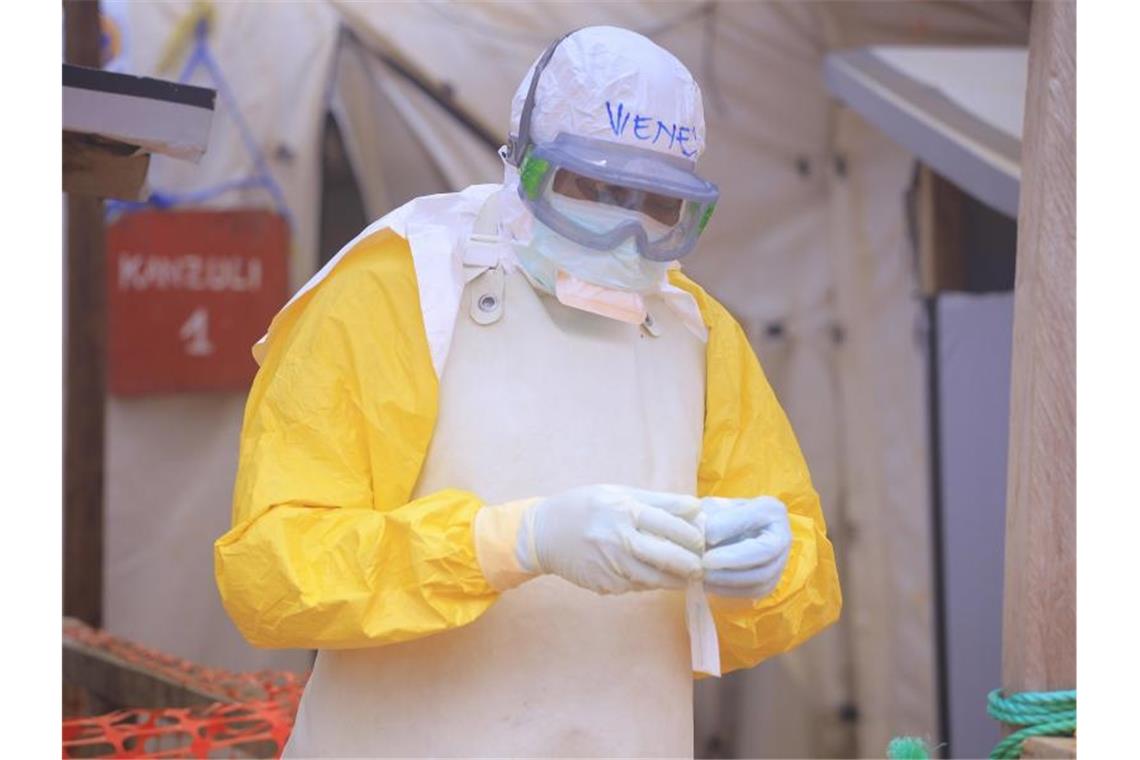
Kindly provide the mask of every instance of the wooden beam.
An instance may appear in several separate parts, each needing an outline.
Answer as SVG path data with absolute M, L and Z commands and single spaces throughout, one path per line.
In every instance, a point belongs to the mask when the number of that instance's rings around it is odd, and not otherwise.
M 1071 2 L 1037 2 L 1032 10 L 1015 285 L 1011 393 L 1010 441 L 1007 498 L 1003 638 L 1003 687 L 1006 693 L 1076 688 L 1075 615 L 1075 90 L 1075 4 Z
M 134 146 L 101 139 L 94 135 L 81 134 L 63 131 L 63 192 L 70 194 L 129 200 L 142 200 L 142 191 L 149 165 L 150 155 L 140 151 Z
M 70 715 L 97 714 L 127 708 L 175 708 L 224 702 L 253 702 L 268 699 L 268 692 L 255 682 L 231 678 L 225 685 L 209 677 L 214 672 L 207 668 L 199 668 L 157 652 L 148 651 L 94 629 L 66 616 L 63 620 L 63 682 L 65 687 L 80 694 L 75 703 L 83 709 Z
M 102 621 L 103 506 L 105 374 L 105 306 L 103 202 L 97 198 L 69 194 L 67 201 L 64 427 L 64 543 L 63 590 L 64 614 L 76 617 L 98 627 Z M 67 62 L 94 67 L 99 66 L 99 41 L 98 2 L 69 2 L 64 5 Z
M 63 663 L 62 672 L 64 684 L 84 690 L 95 714 L 126 708 L 174 708 L 234 701 L 223 692 L 212 692 L 177 682 L 163 675 L 150 672 L 143 667 L 123 661 L 112 655 L 65 638 L 63 642 Z
M 924 164 L 920 164 L 918 182 L 918 263 L 920 287 L 924 295 L 933 296 L 944 290 L 966 290 L 966 268 L 962 236 L 964 199 L 962 191 Z
M 1027 739 L 1023 745 L 1021 755 L 1022 760 L 1033 759 L 1043 760 L 1047 759 L 1058 760 L 1077 758 L 1076 739 L 1071 737 L 1064 737 L 1040 736 Z

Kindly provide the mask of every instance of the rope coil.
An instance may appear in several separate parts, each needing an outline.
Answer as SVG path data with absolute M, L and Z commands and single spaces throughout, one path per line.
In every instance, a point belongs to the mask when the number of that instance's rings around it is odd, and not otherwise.
M 1003 696 L 1000 689 L 995 689 L 988 694 L 987 712 L 993 718 L 1009 725 L 1022 727 L 999 742 L 990 755 L 991 759 L 1020 758 L 1023 742 L 1033 736 L 1057 735 L 1072 736 L 1076 729 L 1076 690 L 1046 692 L 1024 692 Z
M 1001 760 L 1020 757 L 1024 740 L 1034 736 L 1073 736 L 1076 730 L 1076 690 L 1046 692 L 1023 692 L 1004 697 L 999 688 L 988 693 L 987 712 L 992 718 L 1008 725 L 1023 727 L 1001 740 L 990 753 L 991 760 Z M 928 760 L 932 752 L 920 737 L 896 737 L 889 744 L 887 754 L 888 760 Z

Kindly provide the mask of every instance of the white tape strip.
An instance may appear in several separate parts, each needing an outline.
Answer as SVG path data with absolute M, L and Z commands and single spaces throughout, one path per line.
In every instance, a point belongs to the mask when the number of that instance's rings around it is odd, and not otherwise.
M 692 667 L 693 671 L 717 677 L 721 675 L 718 638 L 710 607 L 701 580 L 691 582 L 686 591 L 686 619 L 690 640 Z

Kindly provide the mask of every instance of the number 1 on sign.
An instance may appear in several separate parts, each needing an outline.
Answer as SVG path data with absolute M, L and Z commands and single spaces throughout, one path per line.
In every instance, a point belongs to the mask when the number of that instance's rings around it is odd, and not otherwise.
M 204 307 L 199 307 L 193 311 L 189 318 L 184 322 L 180 329 L 180 337 L 184 343 L 184 351 L 190 356 L 207 356 L 213 353 L 215 349 L 214 345 L 208 338 L 208 310 Z

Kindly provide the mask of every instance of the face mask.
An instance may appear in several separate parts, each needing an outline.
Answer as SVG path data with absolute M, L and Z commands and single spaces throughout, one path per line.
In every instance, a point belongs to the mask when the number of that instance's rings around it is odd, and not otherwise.
M 646 294 L 658 289 L 666 280 L 669 262 L 653 262 L 639 255 L 633 238 L 628 238 L 615 248 L 604 251 L 589 248 L 566 239 L 535 219 L 530 242 L 516 244 L 516 254 L 528 273 L 546 289 L 554 292 L 557 271 L 562 270 L 587 283 L 617 290 Z M 550 199 L 560 212 L 591 229 L 606 230 L 631 219 L 643 225 L 651 239 L 667 234 L 670 227 L 636 212 L 594 202 L 555 196 Z

